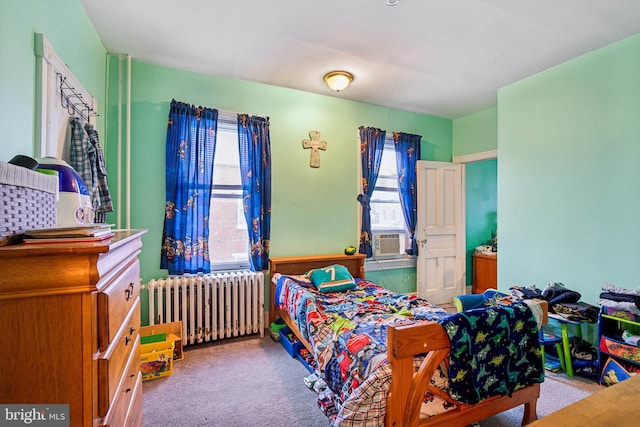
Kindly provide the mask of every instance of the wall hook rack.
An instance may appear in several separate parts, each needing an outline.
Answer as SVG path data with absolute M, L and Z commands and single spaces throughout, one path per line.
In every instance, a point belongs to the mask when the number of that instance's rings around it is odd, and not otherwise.
M 100 116 L 95 112 L 94 108 L 84 100 L 82 94 L 76 91 L 75 88 L 69 85 L 65 76 L 58 72 L 56 72 L 59 80 L 59 87 L 61 104 L 62 108 L 66 108 L 70 115 L 76 115 L 85 122 L 89 122 L 92 117 Z M 81 102 L 73 102 L 73 98 L 75 98 Z

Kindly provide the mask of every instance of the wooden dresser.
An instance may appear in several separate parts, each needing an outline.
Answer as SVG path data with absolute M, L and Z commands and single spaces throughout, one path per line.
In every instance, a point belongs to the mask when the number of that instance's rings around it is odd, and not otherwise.
M 478 253 L 474 253 L 472 256 L 472 293 L 476 294 L 481 293 L 490 288 L 497 289 L 497 253 L 492 254 Z
M 143 230 L 118 231 L 109 241 L 95 243 L 14 245 L 0 248 L 0 397 L 0 402 L 7 404 L 70 404 L 70 426 L 142 426 L 142 381 L 139 369 L 140 285 L 140 269 L 138 255 L 141 251 Z

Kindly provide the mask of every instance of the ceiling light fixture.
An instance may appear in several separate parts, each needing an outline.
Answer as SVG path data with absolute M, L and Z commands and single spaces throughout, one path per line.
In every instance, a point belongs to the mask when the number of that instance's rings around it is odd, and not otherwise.
M 395 6 L 401 1 L 399 0 L 386 0 L 386 5 L 389 6 Z
M 333 71 L 325 74 L 324 79 L 329 88 L 337 92 L 339 92 L 347 88 L 353 80 L 353 76 L 351 73 L 344 71 Z

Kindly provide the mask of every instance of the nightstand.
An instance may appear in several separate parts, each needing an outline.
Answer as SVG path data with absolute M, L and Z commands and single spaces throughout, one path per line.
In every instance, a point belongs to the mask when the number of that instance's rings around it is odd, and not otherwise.
M 476 294 L 480 294 L 489 289 L 497 289 L 497 253 L 488 254 L 482 253 L 474 253 L 472 256 L 472 293 Z

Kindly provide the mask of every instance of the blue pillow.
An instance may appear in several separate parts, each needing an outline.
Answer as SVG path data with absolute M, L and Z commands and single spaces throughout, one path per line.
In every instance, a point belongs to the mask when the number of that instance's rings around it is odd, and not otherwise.
M 348 290 L 356 287 L 354 279 L 345 266 L 335 264 L 327 267 L 308 271 L 307 275 L 317 290 L 324 293 L 331 292 L 339 292 Z

